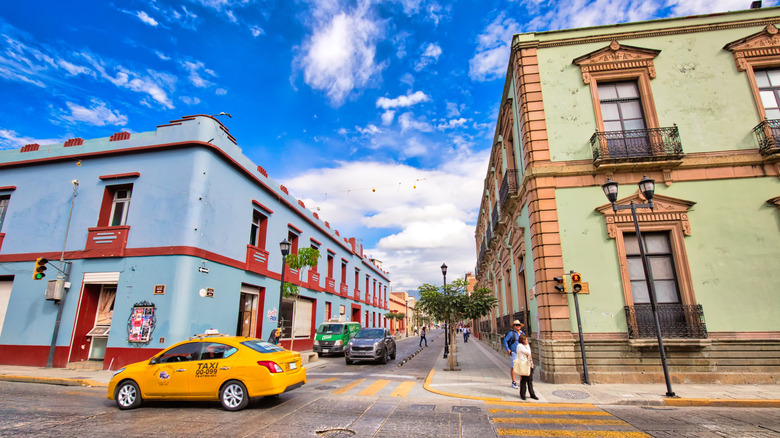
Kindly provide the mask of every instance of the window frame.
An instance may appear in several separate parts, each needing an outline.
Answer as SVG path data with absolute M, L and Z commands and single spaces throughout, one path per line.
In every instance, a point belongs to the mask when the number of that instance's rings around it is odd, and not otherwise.
M 746 72 L 749 85 L 753 94 L 758 116 L 761 121 L 766 120 L 766 113 L 760 95 L 759 87 L 755 78 L 755 69 L 761 69 L 780 68 L 780 45 L 775 37 L 779 31 L 775 25 L 769 24 L 759 32 L 725 45 L 724 49 L 732 52 L 738 72 Z
M 133 183 L 121 183 L 123 184 L 106 185 L 104 189 L 104 194 L 99 213 L 97 227 L 110 227 L 127 226 L 127 219 L 129 215 L 129 206 L 132 200 L 133 188 Z M 123 212 L 124 219 L 120 225 L 112 225 L 116 208 L 115 204 L 117 192 L 122 190 L 129 190 L 130 194 Z
M 266 250 L 267 239 L 268 219 L 270 217 L 259 209 L 253 208 L 252 213 L 252 222 L 250 228 L 250 239 L 249 244 L 262 250 Z

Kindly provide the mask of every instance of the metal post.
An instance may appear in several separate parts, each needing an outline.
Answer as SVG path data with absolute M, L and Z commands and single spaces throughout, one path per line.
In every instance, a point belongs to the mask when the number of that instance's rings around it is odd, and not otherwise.
M 57 302 L 58 308 L 48 357 L 46 367 L 49 368 L 53 367 L 53 360 L 56 347 L 56 343 L 61 322 L 62 314 L 67 293 L 63 288 L 62 298 Z M 69 215 L 66 227 L 66 231 L 61 254 L 59 266 L 58 280 L 64 278 L 63 274 L 64 254 L 66 248 L 67 238 L 76 196 L 79 183 L 78 180 L 72 180 L 73 190 Z
M 286 255 L 283 255 L 283 262 L 281 275 L 280 290 L 280 294 L 278 307 L 277 312 L 277 329 L 283 329 L 282 325 L 281 316 L 281 312 L 282 304 L 284 289 L 285 278 L 286 262 Z M 280 332 L 279 338 L 281 338 L 281 334 Z
M 449 354 L 449 332 L 451 332 L 451 328 L 449 326 L 449 321 L 445 321 L 445 341 L 443 358 L 447 358 Z M 443 270 L 443 291 L 446 286 L 446 270 L 447 269 Z
M 645 248 L 644 241 L 641 235 L 640 229 L 636 212 L 636 206 L 632 200 L 630 203 L 639 248 L 644 270 L 646 283 L 648 290 L 654 322 L 662 363 L 667 390 L 666 397 L 674 397 L 676 396 L 672 389 L 670 379 L 662 337 L 656 305 L 656 296 L 651 266 L 645 252 Z M 648 207 L 652 209 L 652 200 Z
M 580 343 L 581 354 L 583 366 L 584 374 L 584 383 L 590 385 L 585 352 L 583 333 L 582 328 L 579 308 L 578 301 L 578 293 L 573 291 L 573 295 L 575 306 Z

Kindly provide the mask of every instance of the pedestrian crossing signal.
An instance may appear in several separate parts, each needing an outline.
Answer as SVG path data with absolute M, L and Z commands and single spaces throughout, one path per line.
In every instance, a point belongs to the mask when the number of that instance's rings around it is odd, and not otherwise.
M 33 280 L 42 280 L 45 276 L 45 270 L 47 269 L 46 265 L 48 262 L 47 258 L 40 257 L 36 259 L 35 267 L 33 273 Z
M 554 277 L 554 281 L 558 284 L 553 288 L 559 292 L 563 293 L 567 293 L 566 286 L 565 276 L 557 276 L 559 277 Z
M 581 291 L 583 287 L 582 285 L 581 274 L 572 272 L 571 274 L 572 290 L 575 294 Z

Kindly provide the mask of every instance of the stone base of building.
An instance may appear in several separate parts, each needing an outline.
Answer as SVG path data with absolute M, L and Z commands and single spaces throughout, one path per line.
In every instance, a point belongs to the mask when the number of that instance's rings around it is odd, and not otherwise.
M 671 383 L 742 384 L 780 384 L 780 337 L 774 338 L 741 340 L 712 338 L 706 339 L 664 339 L 668 367 Z M 590 383 L 651 383 L 664 384 L 665 380 L 657 340 L 599 339 L 590 339 L 586 336 L 585 355 Z M 535 365 L 540 369 L 542 382 L 557 384 L 576 384 L 585 382 L 580 347 L 578 340 L 554 340 L 533 338 L 531 342 Z M 498 351 L 502 350 L 499 335 L 492 334 L 493 346 Z

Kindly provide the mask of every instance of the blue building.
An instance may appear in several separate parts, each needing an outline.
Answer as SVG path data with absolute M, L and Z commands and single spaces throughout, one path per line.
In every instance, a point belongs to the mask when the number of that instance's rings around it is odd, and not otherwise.
M 301 286 L 299 297 L 282 300 L 283 346 L 297 350 L 311 349 L 317 324 L 333 317 L 360 322 L 363 326 L 384 327 L 390 280 L 380 263 L 365 256 L 356 238 L 346 238 L 271 179 L 264 170 L 245 157 L 226 127 L 210 115 L 184 117 L 143 133 L 118 132 L 109 138 L 86 140 L 77 138 L 55 145 L 27 145 L 20 149 L 0 151 L 0 364 L 45 366 L 52 350 L 54 367 L 89 361 L 108 370 L 143 359 L 187 337 L 213 328 L 225 333 L 266 338 L 276 326 L 283 261 L 278 242 L 288 239 L 295 254 L 299 248 L 318 248 L 320 255 L 319 266 L 300 272 L 287 268 L 283 279 Z M 49 260 L 45 278 L 35 281 L 33 272 L 38 256 Z

